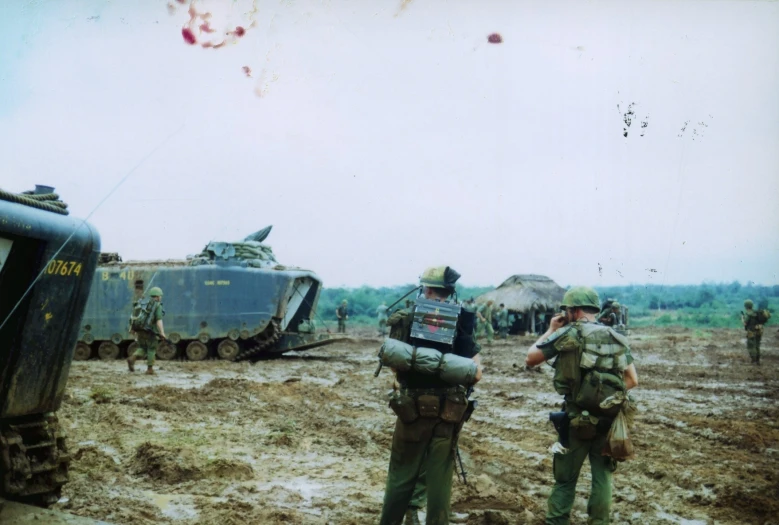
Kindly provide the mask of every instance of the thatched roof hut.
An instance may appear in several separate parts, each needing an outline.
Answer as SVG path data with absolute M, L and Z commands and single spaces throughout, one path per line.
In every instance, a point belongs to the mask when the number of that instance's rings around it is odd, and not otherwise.
M 495 304 L 504 303 L 507 309 L 517 313 L 552 311 L 558 309 L 566 290 L 560 286 L 547 276 L 529 274 L 527 275 L 515 275 L 510 277 L 494 290 L 481 295 L 476 300 L 477 304 L 492 299 Z
M 546 276 L 529 274 L 511 276 L 495 289 L 480 296 L 476 299 L 476 303 L 483 303 L 492 299 L 495 305 L 504 304 L 509 313 L 509 332 L 513 334 L 537 333 L 541 333 L 548 324 L 555 311 L 559 308 L 566 290 Z

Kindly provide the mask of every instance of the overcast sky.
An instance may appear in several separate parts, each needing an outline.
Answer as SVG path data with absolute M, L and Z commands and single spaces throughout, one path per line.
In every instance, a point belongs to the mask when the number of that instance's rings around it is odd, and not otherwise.
M 268 240 L 280 262 L 316 270 L 327 286 L 392 285 L 415 281 L 426 265 L 449 264 L 459 271 L 465 285 L 495 285 L 515 273 L 544 273 L 563 285 L 673 284 L 739 280 L 767 284 L 779 283 L 779 2 L 512 2 L 505 0 L 201 1 L 193 2 L 198 12 L 211 12 L 213 33 L 201 33 L 195 22 L 195 46 L 181 38 L 190 3 L 155 1 L 4 0 L 0 10 L 0 187 L 19 192 L 40 183 L 55 186 L 77 217 L 87 217 L 101 231 L 103 251 L 119 251 L 124 259 L 179 258 L 200 251 L 209 240 L 236 240 L 271 223 L 275 227 Z M 202 48 L 202 42 L 217 44 L 239 25 L 247 29 L 243 38 L 231 34 L 220 49 Z M 625 115 L 632 106 L 632 122 L 624 137 Z M 500 44 L 487 43 L 493 31 L 503 36 Z

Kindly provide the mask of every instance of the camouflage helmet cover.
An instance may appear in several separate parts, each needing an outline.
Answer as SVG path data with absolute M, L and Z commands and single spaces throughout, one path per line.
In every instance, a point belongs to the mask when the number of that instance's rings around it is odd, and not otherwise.
M 427 287 L 434 288 L 443 288 L 449 290 L 454 290 L 456 281 L 460 278 L 460 274 L 450 267 L 447 266 L 428 267 L 420 277 L 420 284 Z
M 597 292 L 592 288 L 584 286 L 579 286 L 577 287 L 573 287 L 566 292 L 562 301 L 561 308 L 576 307 L 588 307 L 596 310 L 600 310 L 600 301 Z
M 151 297 L 162 297 L 163 295 L 161 288 L 154 286 L 156 287 L 152 287 L 147 294 Z
M 748 299 L 744 301 L 744 307 L 749 309 L 753 307 L 753 301 L 749 299 Z
M 618 302 L 614 301 L 611 306 L 612 309 L 618 309 L 622 306 Z
M 343 303 L 344 305 L 348 304 L 348 301 L 345 299 L 343 299 L 342 301 L 342 305 Z

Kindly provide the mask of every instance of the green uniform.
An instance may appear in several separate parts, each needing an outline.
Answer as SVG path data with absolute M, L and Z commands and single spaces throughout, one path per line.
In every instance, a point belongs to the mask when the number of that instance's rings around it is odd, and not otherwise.
M 137 337 L 138 347 L 134 354 L 135 358 L 146 358 L 149 367 L 153 366 L 155 362 L 156 354 L 158 347 L 158 338 L 159 332 L 156 323 L 163 318 L 164 314 L 162 304 L 158 302 L 150 321 L 152 334 L 145 332 L 138 332 Z
M 378 328 L 381 335 L 386 335 L 387 329 L 386 330 L 387 317 L 387 313 L 388 309 L 386 305 L 382 304 L 377 309 L 377 314 Z
M 509 324 L 508 323 L 508 311 L 505 307 L 497 311 L 496 316 L 498 324 L 499 334 L 501 338 L 506 339 L 508 335 Z
M 589 458 L 592 480 L 592 488 L 587 507 L 589 517 L 588 524 L 600 525 L 609 523 L 612 491 L 612 476 L 617 464 L 612 458 L 601 454 L 606 441 L 612 418 L 595 414 L 599 420 L 592 437 L 583 440 L 578 434 L 575 427 L 571 426 L 569 430 L 570 445 L 566 454 L 554 453 L 553 470 L 555 483 L 549 498 L 545 524 L 551 525 L 570 524 L 570 513 L 573 506 L 578 478 L 585 458 Z M 568 418 L 574 418 L 583 411 L 572 401 L 574 393 L 580 387 L 565 381 L 566 365 L 560 358 L 561 352 L 576 351 L 578 356 L 574 362 L 577 369 L 583 351 L 581 334 L 578 328 L 584 323 L 580 321 L 562 327 L 537 346 L 542 352 L 546 360 L 555 359 L 555 389 L 565 396 L 564 410 L 568 413 Z M 627 340 L 609 328 L 601 328 L 609 333 L 604 341 L 610 340 L 625 347 L 625 361 L 627 365 L 633 362 Z
M 488 305 L 485 303 L 478 308 L 477 312 L 480 313 L 484 320 L 477 317 L 477 327 L 476 336 L 478 339 L 482 334 L 486 329 L 488 343 L 492 342 L 494 335 L 494 330 L 492 326 L 492 311 L 493 313 L 492 305 Z
M 763 325 L 758 322 L 757 312 L 749 307 L 744 314 L 745 327 L 747 340 L 747 349 L 752 362 L 755 363 L 759 363 L 760 359 L 760 346 L 763 330 Z
M 426 525 L 449 524 L 451 492 L 454 469 L 454 446 L 459 423 L 446 423 L 440 418 L 419 417 L 409 425 L 397 419 L 395 425 L 380 525 L 401 525 L 407 508 L 424 506 L 426 497 Z M 423 393 L 441 394 L 454 389 L 435 376 L 409 372 L 398 372 L 397 377 L 402 391 L 415 399 Z M 411 311 L 403 309 L 391 315 L 387 322 L 390 329 L 390 337 L 406 342 L 410 341 Z M 471 350 L 458 353 L 464 357 L 473 358 L 479 351 L 479 346 L 473 342 Z
M 612 311 L 608 311 L 603 313 L 599 319 L 600 323 L 610 327 L 615 327 L 618 323 L 618 318 L 616 313 Z
M 336 310 L 338 318 L 338 333 L 346 333 L 346 318 L 348 314 L 348 310 L 347 306 L 342 304 Z

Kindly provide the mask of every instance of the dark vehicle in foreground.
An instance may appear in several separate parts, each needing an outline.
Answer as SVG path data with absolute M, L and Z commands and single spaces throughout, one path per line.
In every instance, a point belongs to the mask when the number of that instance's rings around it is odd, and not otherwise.
M 48 506 L 59 499 L 62 485 L 67 482 L 70 459 L 63 432 L 55 414 L 62 402 L 82 316 L 93 280 L 100 248 L 100 239 L 96 230 L 86 222 L 67 216 L 66 207 L 53 192 L 53 188 L 39 186 L 34 193 L 16 194 L 0 190 L 0 364 L 0 497 Z
M 93 356 L 111 360 L 133 353 L 137 345 L 128 328 L 132 304 L 154 285 L 163 289 L 164 325 L 169 340 L 160 342 L 156 357 L 163 360 L 182 358 L 194 361 L 215 357 L 229 361 L 260 358 L 270 354 L 304 350 L 338 341 L 328 334 L 317 334 L 314 329 L 317 304 L 322 284 L 317 275 L 309 270 L 279 265 L 269 247 L 254 239 L 264 240 L 271 228 L 267 228 L 240 242 L 212 242 L 198 255 L 184 260 L 123 262 L 117 254 L 103 254 L 81 326 L 74 359 L 85 360 Z

